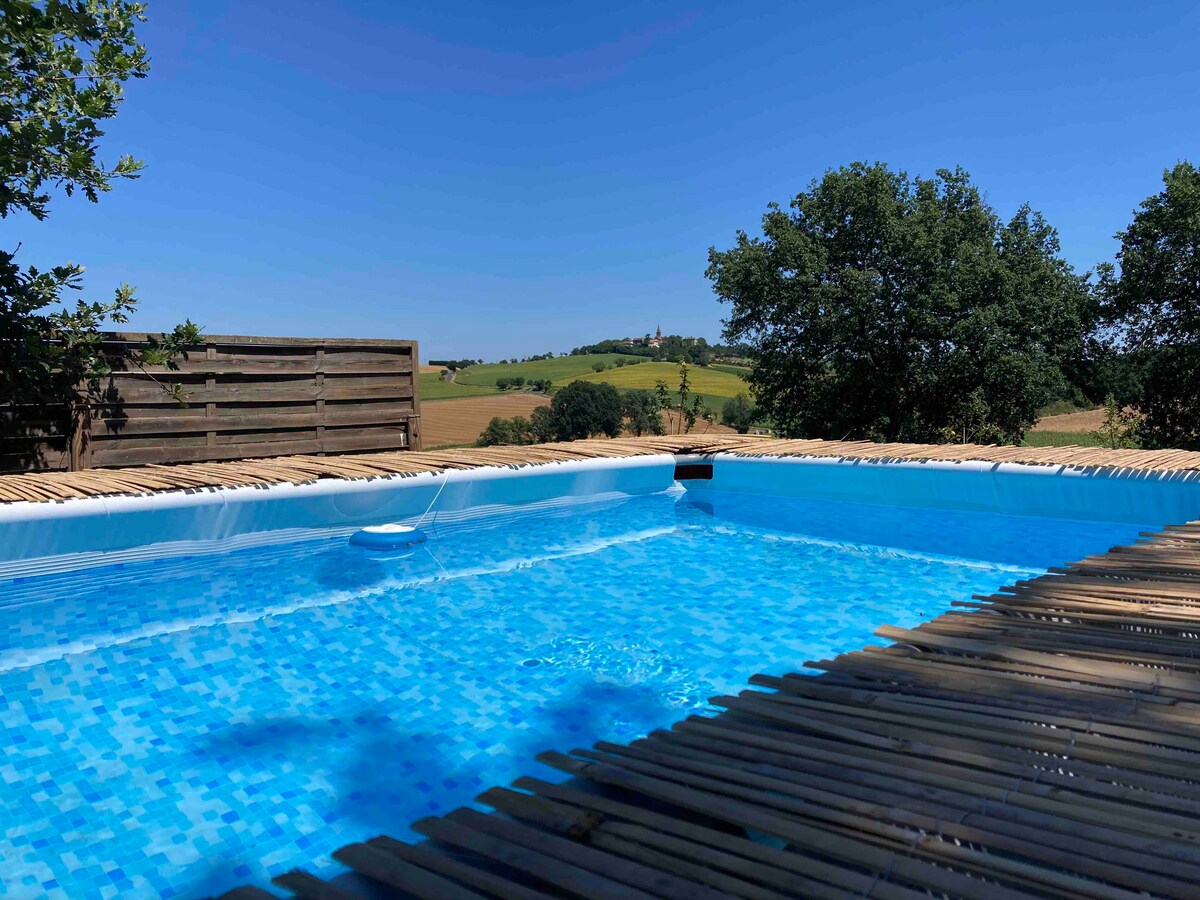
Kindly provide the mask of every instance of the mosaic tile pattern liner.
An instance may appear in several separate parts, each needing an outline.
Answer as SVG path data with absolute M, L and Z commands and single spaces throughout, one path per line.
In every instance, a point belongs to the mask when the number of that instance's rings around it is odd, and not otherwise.
M 803 662 L 867 644 L 878 624 L 914 625 L 957 600 L 1133 538 L 1150 524 L 1073 523 L 871 505 L 804 501 L 693 491 L 557 508 L 438 533 L 412 553 L 375 555 L 348 547 L 342 536 L 195 558 L 164 559 L 0 583 L 0 894 L 11 897 L 201 897 L 298 866 L 333 874 L 332 849 L 383 831 L 403 838 L 408 822 L 461 805 L 485 788 L 525 774 L 558 777 L 531 762 L 534 753 L 607 739 L 624 741 L 706 708 L 708 696 L 738 690 L 755 671 L 794 672 Z

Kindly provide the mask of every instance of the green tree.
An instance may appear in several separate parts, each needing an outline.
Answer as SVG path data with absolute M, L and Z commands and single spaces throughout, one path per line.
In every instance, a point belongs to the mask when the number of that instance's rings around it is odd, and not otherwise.
M 0 17 L 0 218 L 23 212 L 39 220 L 48 218 L 52 191 L 58 190 L 69 197 L 78 192 L 94 203 L 118 181 L 136 178 L 144 165 L 127 154 L 108 166 L 99 160 L 100 124 L 117 114 L 127 79 L 146 77 L 148 65 L 145 49 L 137 40 L 134 26 L 143 20 L 144 4 L 119 0 L 5 0 Z M 70 305 L 64 294 L 81 290 L 83 267 L 70 263 L 43 270 L 18 265 L 16 258 L 18 247 L 0 250 L 0 403 L 60 404 L 75 400 L 75 388 L 82 384 L 96 393 L 113 365 L 177 367 L 177 358 L 203 337 L 190 321 L 151 341 L 147 349 L 113 361 L 101 352 L 101 327 L 126 322 L 138 303 L 129 284 L 119 287 L 110 302 L 78 300 Z M 179 386 L 163 384 L 165 390 L 179 398 Z
M 1056 231 L 1026 205 L 1007 223 L 1001 222 L 963 170 L 940 170 L 933 179 L 911 178 L 884 165 L 857 163 L 827 173 L 794 199 L 788 212 L 772 203 L 762 221 L 763 237 L 738 233 L 735 246 L 726 251 L 710 250 L 707 272 L 720 299 L 733 307 L 725 328 L 726 340 L 748 344 L 755 367 L 747 378 L 760 408 L 785 436 L 920 441 L 942 440 L 954 426 L 961 399 L 977 391 L 987 407 L 987 420 L 976 430 L 981 439 L 1016 442 L 1036 419 L 1036 409 L 1067 391 L 1064 369 L 1080 358 L 1094 311 L 1086 283 L 1060 257 Z
M 726 401 L 722 409 L 721 420 L 724 424 L 735 429 L 740 434 L 747 434 L 752 426 L 757 415 L 757 411 L 747 395 L 744 393 L 740 393 Z
M 680 361 L 679 366 L 680 380 L 678 390 L 679 403 L 677 409 L 679 413 L 677 432 L 682 433 L 689 432 L 694 426 L 698 410 L 688 405 L 688 400 L 691 395 L 691 388 L 689 374 L 689 369 L 686 362 Z
M 529 420 L 517 415 L 511 419 L 496 417 L 492 418 L 476 442 L 476 446 L 513 445 L 521 445 L 533 443 L 534 437 Z
M 1099 288 L 1106 327 L 1104 334 L 1109 346 L 1133 362 L 1138 375 L 1139 396 L 1129 398 L 1142 418 L 1139 437 L 1146 446 L 1200 449 L 1200 169 L 1185 161 L 1164 172 L 1162 191 L 1144 200 L 1129 226 L 1117 235 L 1122 245 L 1118 254 L 1119 272 L 1111 265 L 1100 266 Z
M 622 421 L 622 407 L 620 394 L 612 384 L 575 381 L 558 391 L 552 399 L 551 407 L 554 418 L 555 433 L 558 440 L 567 441 L 602 435 L 615 438 L 620 432 Z
M 702 397 L 698 395 L 693 395 L 691 403 L 686 407 L 682 409 L 685 433 L 689 433 L 696 425 L 697 421 L 701 419 L 708 423 L 712 422 L 712 413 Z
M 513 443 L 518 444 L 525 445 L 534 443 L 535 439 L 532 432 L 530 421 L 522 416 L 516 416 L 509 420 L 513 438 Z
M 607 366 L 604 362 L 597 362 L 592 365 L 593 372 L 600 373 L 606 370 Z
M 477 439 L 476 444 L 482 447 L 515 443 L 511 421 L 502 417 L 493 417 Z
M 629 389 L 622 395 L 622 410 L 625 421 L 625 430 L 636 436 L 649 435 L 662 435 L 665 431 L 662 419 L 662 410 L 658 397 L 651 391 L 644 389 Z
M 530 432 L 533 442 L 538 443 L 550 442 L 556 440 L 557 433 L 555 425 L 554 414 L 549 406 L 538 406 L 533 409 L 530 416 Z

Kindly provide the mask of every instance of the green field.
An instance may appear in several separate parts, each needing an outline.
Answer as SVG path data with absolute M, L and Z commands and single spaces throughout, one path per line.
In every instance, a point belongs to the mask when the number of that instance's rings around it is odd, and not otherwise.
M 720 363 L 714 363 L 709 368 L 711 369 L 736 375 L 740 377 L 744 377 L 752 371 L 749 367 Z
M 599 373 L 591 372 L 579 376 L 578 380 L 609 383 L 620 389 L 640 388 L 654 389 L 658 381 L 663 381 L 672 392 L 677 390 L 680 378 L 678 364 L 662 362 L 652 362 L 619 369 L 610 369 Z M 748 393 L 748 385 L 740 376 L 728 372 L 690 366 L 688 370 L 690 383 L 693 392 L 709 396 L 728 398 L 742 392 Z
M 498 378 L 524 377 L 528 381 L 542 379 L 550 379 L 558 388 L 583 375 L 595 375 L 593 365 L 601 361 L 611 368 L 617 360 L 631 361 L 637 357 L 619 354 L 593 354 L 587 355 L 568 356 L 511 364 L 485 364 L 472 366 L 458 372 L 455 383 L 494 387 Z
M 641 388 L 653 390 L 659 380 L 665 382 L 674 397 L 679 385 L 679 365 L 674 363 L 641 361 L 638 357 L 620 354 L 590 354 L 510 364 L 482 364 L 459 371 L 453 383 L 438 381 L 435 373 L 420 375 L 422 400 L 448 399 L 497 393 L 495 385 L 498 378 L 524 377 L 527 382 L 547 378 L 553 383 L 552 392 L 576 380 L 611 384 L 620 390 Z M 748 393 L 748 386 L 741 376 L 745 369 L 727 365 L 704 368 L 690 366 L 689 373 L 693 394 L 700 395 L 710 410 L 719 413 L 725 401 L 739 393 Z M 593 365 L 603 362 L 607 368 L 601 372 L 593 372 Z M 614 364 L 619 360 L 626 363 L 620 368 Z
M 422 401 L 453 399 L 499 393 L 494 387 L 448 382 L 440 380 L 438 373 L 422 373 L 418 375 L 420 396 Z

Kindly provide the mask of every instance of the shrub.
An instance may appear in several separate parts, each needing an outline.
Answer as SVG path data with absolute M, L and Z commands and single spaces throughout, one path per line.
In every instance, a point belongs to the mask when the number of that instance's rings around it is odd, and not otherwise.
M 1109 449 L 1127 449 L 1139 447 L 1138 438 L 1139 419 L 1135 413 L 1121 408 L 1114 395 L 1109 393 L 1104 404 L 1105 416 L 1100 428 L 1091 434 Z
M 599 373 L 605 371 L 607 367 L 604 362 L 595 362 L 592 367 L 593 371 Z

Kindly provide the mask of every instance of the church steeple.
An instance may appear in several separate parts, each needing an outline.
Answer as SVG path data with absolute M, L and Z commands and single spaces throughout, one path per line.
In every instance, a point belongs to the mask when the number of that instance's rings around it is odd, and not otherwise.
M 656 330 L 656 338 L 660 340 L 662 339 L 661 323 L 659 323 Z

